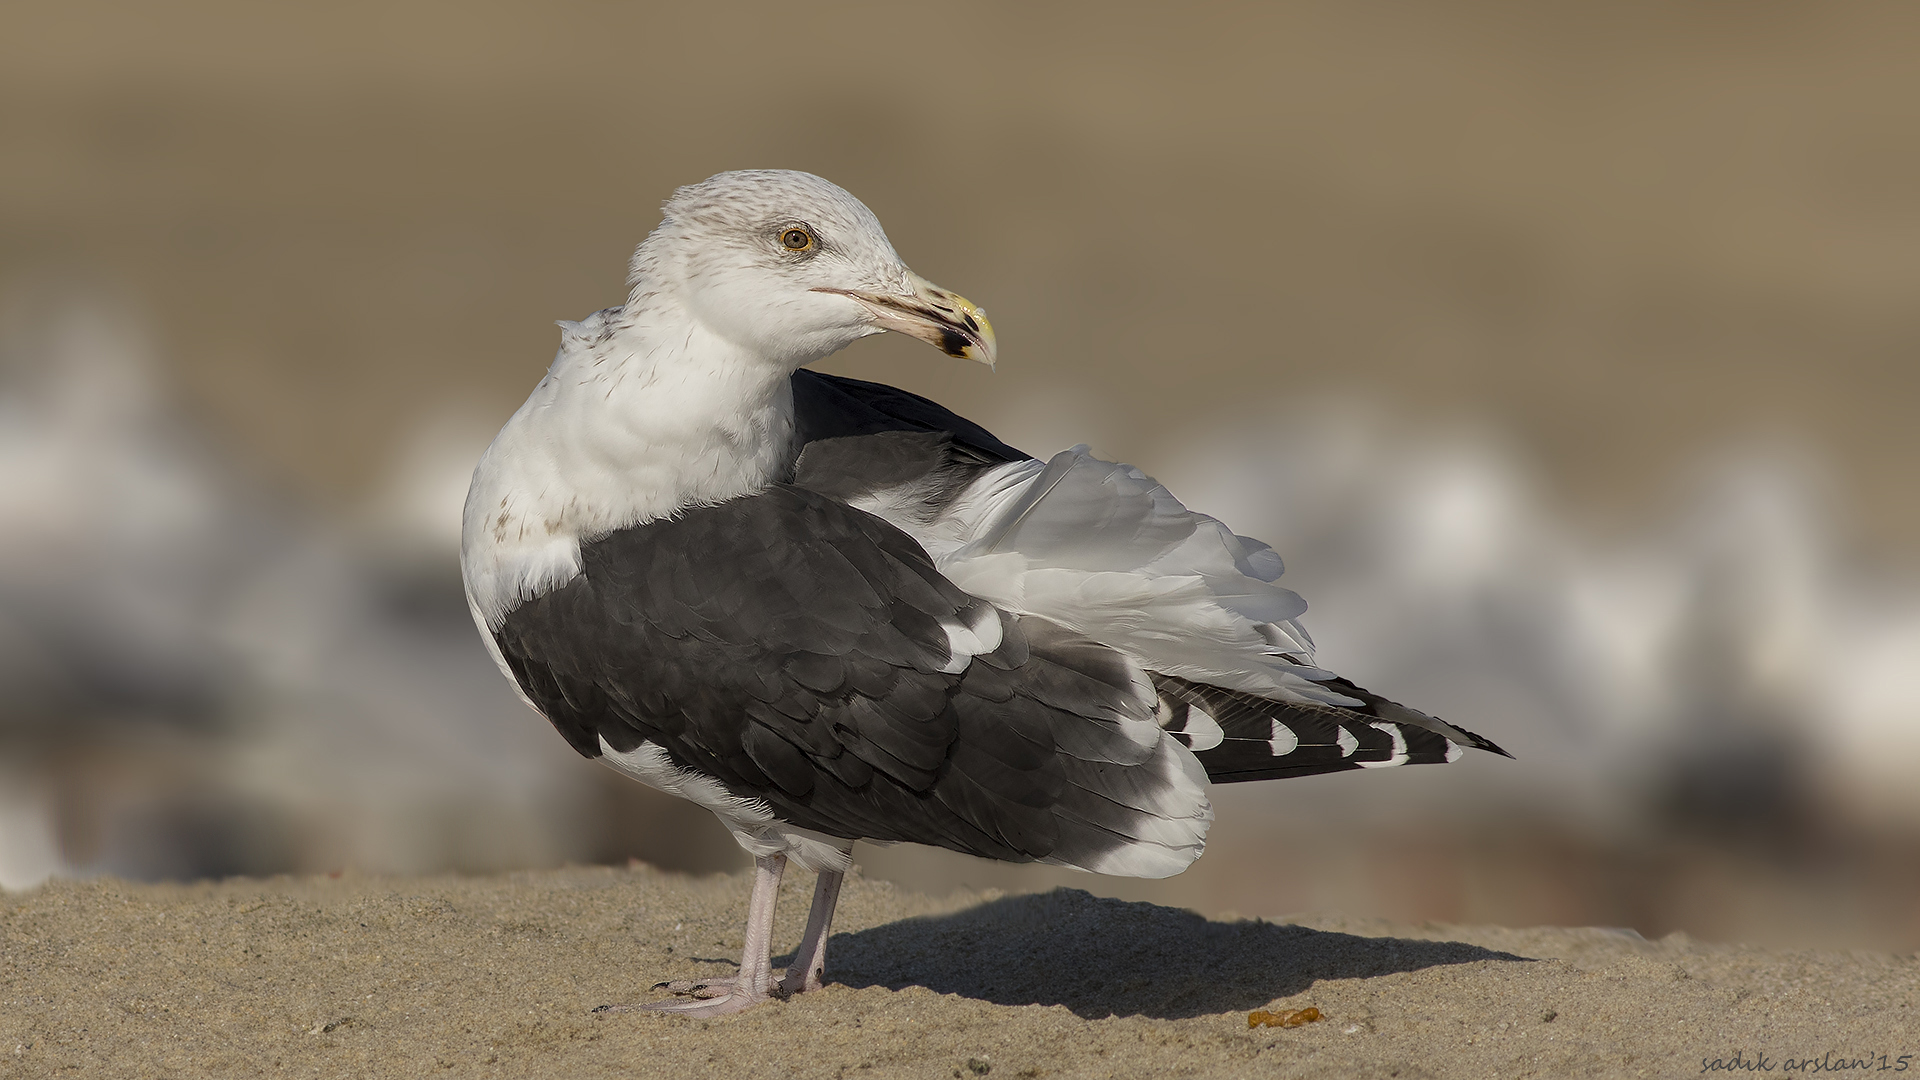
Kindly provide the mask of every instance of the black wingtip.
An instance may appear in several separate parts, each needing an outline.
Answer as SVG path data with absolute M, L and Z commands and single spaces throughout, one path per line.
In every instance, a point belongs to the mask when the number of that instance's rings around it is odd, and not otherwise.
M 1494 753 L 1512 760 L 1516 760 L 1513 755 L 1492 741 L 1478 734 L 1450 724 L 1473 741 L 1469 744 L 1474 748 Z
M 1511 759 L 1513 755 L 1492 741 L 1474 732 L 1415 710 L 1360 687 L 1349 680 L 1335 676 L 1318 678 L 1314 680 L 1347 695 L 1360 699 L 1366 705 L 1361 711 L 1381 719 L 1422 728 L 1439 734 L 1455 744 L 1486 751 Z

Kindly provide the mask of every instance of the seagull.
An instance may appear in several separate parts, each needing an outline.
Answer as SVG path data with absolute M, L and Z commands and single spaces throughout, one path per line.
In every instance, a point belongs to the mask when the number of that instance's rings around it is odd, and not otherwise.
M 1083 445 L 1038 460 L 930 400 L 890 386 L 813 372 L 806 367 L 873 333 L 902 332 L 954 357 L 994 364 L 996 336 L 982 308 L 909 270 L 870 209 L 840 187 L 806 172 L 758 170 L 723 173 L 676 191 L 631 260 L 627 303 L 562 326 L 555 361 L 478 462 L 463 512 L 462 571 L 471 611 L 493 660 L 579 754 L 713 811 L 755 862 L 740 971 L 734 979 L 664 983 L 667 999 L 628 1007 L 714 1017 L 822 986 L 829 929 L 854 841 L 922 843 L 986 858 L 1153 879 L 1179 873 L 1200 856 L 1212 818 L 1208 785 L 1459 759 L 1467 748 L 1506 753 L 1485 738 L 1372 693 L 1319 667 L 1277 553 L 1188 508 L 1139 468 L 1098 459 Z M 775 899 L 788 862 L 818 873 L 809 919 L 792 963 L 776 985 L 770 959 Z

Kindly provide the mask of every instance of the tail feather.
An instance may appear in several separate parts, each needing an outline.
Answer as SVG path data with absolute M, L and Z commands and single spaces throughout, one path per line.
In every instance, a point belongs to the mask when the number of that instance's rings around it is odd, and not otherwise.
M 1173 737 L 1192 749 L 1213 783 L 1274 779 L 1348 770 L 1457 761 L 1468 747 L 1511 756 L 1490 740 L 1371 693 L 1342 680 L 1333 680 L 1340 691 L 1364 703 L 1358 708 L 1280 701 L 1171 676 L 1153 675 L 1160 697 L 1159 720 Z

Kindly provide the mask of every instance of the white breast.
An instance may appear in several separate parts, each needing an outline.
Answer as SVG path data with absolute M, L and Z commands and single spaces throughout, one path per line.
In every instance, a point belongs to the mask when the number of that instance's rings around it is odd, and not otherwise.
M 580 545 L 614 531 L 664 517 L 688 505 L 717 503 L 759 490 L 781 474 L 790 461 L 793 426 L 789 373 L 735 347 L 690 321 L 666 326 L 657 314 L 644 331 L 621 325 L 620 309 L 608 309 L 581 323 L 564 324 L 563 343 L 549 371 L 483 455 L 474 474 L 463 518 L 462 567 L 470 604 L 486 638 L 516 605 L 564 585 L 580 571 Z

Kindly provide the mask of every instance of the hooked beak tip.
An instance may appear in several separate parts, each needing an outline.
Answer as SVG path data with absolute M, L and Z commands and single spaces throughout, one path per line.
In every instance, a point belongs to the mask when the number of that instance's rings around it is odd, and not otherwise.
M 997 358 L 997 340 L 992 326 L 982 308 L 958 294 L 941 288 L 908 271 L 908 292 L 901 294 L 823 287 L 813 290 L 848 296 L 866 308 L 877 327 L 907 334 L 932 345 L 951 357 L 970 359 L 995 369 Z

